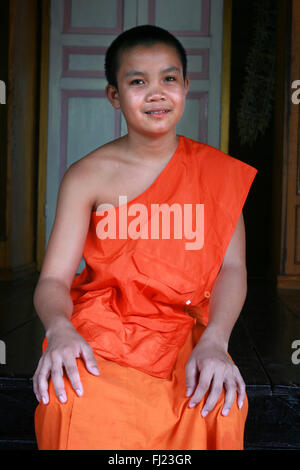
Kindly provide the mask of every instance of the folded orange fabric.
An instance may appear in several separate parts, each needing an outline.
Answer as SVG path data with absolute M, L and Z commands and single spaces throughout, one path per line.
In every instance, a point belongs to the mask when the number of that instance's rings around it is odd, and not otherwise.
M 96 356 L 100 372 L 100 376 L 94 376 L 87 371 L 81 359 L 77 360 L 85 394 L 79 398 L 72 388 L 68 378 L 64 379 L 68 401 L 63 405 L 56 397 L 51 379 L 49 386 L 49 394 L 50 400 L 48 405 L 39 404 L 35 413 L 36 433 L 39 450 L 219 450 L 243 450 L 244 427 L 248 410 L 247 397 L 241 410 L 238 409 L 236 399 L 228 416 L 224 417 L 221 413 L 224 402 L 224 391 L 212 412 L 204 418 L 201 415 L 203 401 L 193 408 L 187 407 L 191 398 L 186 397 L 185 376 L 185 364 L 204 327 L 197 323 L 190 332 L 187 340 L 177 357 L 171 379 L 157 378 L 133 368 L 116 363 Z
M 248 406 L 247 399 L 241 411 L 235 403 L 227 418 L 221 415 L 224 392 L 214 410 L 205 418 L 201 418 L 202 403 L 191 410 L 187 407 L 190 398 L 185 397 L 185 363 L 209 320 L 209 298 L 228 246 L 257 170 L 215 148 L 180 135 L 177 149 L 171 160 L 152 184 L 136 198 L 102 212 L 98 210 L 92 213 L 83 254 L 87 267 L 72 281 L 71 292 L 74 308 L 71 320 L 74 326 L 92 347 L 102 373 L 98 378 L 89 374 L 80 359 L 78 363 L 85 392 L 84 397 L 77 397 L 65 378 L 69 398 L 67 404 L 61 404 L 56 397 L 50 379 L 50 401 L 48 405 L 39 404 L 34 418 L 39 449 L 243 449 L 243 435 Z

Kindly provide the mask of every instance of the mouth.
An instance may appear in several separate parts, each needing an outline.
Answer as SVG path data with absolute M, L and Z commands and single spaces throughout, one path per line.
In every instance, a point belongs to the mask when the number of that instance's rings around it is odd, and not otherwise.
M 159 109 L 157 110 L 152 110 L 144 112 L 148 115 L 153 116 L 162 116 L 167 114 L 171 111 L 167 109 Z

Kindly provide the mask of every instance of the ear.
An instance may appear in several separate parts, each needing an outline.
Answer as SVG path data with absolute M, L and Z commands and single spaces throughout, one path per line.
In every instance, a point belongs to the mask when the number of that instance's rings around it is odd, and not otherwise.
M 120 105 L 119 94 L 116 88 L 112 85 L 108 84 L 105 89 L 105 92 L 106 96 L 112 105 L 115 109 L 120 109 Z
M 188 76 L 186 76 L 184 85 L 185 89 L 185 95 L 187 95 L 189 87 L 189 80 Z

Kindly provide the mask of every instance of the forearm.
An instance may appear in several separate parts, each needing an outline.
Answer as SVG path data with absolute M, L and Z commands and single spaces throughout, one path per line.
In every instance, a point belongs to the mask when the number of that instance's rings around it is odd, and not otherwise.
M 202 343 L 206 340 L 216 343 L 227 351 L 229 339 L 233 328 L 239 316 L 245 301 L 247 290 L 247 271 L 245 265 L 233 265 L 222 268 L 215 282 L 211 293 L 210 302 L 210 316 L 209 323 L 200 340 Z
M 58 280 L 53 278 L 47 278 L 39 281 L 34 292 L 33 301 L 36 312 L 40 319 L 45 329 L 46 335 L 47 337 L 54 331 L 67 326 L 71 326 L 70 318 L 71 318 L 73 310 L 73 304 L 68 287 Z

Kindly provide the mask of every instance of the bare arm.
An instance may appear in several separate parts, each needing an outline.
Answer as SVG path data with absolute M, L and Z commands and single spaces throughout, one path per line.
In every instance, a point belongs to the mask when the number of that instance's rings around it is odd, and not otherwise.
M 193 395 L 190 401 L 190 406 L 199 403 L 211 386 L 211 390 L 203 407 L 202 413 L 203 417 L 213 409 L 222 391 L 224 385 L 226 392 L 223 414 L 227 415 L 231 409 L 237 390 L 239 407 L 242 407 L 245 397 L 245 384 L 237 368 L 227 355 L 228 345 L 231 333 L 245 301 L 247 290 L 247 274 L 245 258 L 245 232 L 243 214 L 241 214 L 224 258 L 222 266 L 214 285 L 210 299 L 210 318 L 209 323 L 192 353 L 186 365 L 186 384 L 188 391 L 187 396 Z
M 73 310 L 73 303 L 70 294 L 70 288 L 80 262 L 89 225 L 91 210 L 93 202 L 89 193 L 90 183 L 88 170 L 81 165 L 73 164 L 66 172 L 60 186 L 57 203 L 55 220 L 52 229 L 38 282 L 34 292 L 33 301 L 37 314 L 45 328 L 48 345 L 39 363 L 33 378 L 34 391 L 39 401 L 48 402 L 48 379 L 51 374 L 56 393 L 62 402 L 66 401 L 63 378 L 63 368 L 64 366 L 74 389 L 80 396 L 83 392 L 75 358 L 82 356 L 85 361 L 87 369 L 92 373 L 98 373 L 97 364 L 90 347 L 82 337 L 77 333 L 70 320 Z
M 71 326 L 70 321 L 73 309 L 73 303 L 70 294 L 70 288 L 61 280 L 54 277 L 40 278 L 35 290 L 33 302 L 34 302 L 35 309 L 45 329 L 47 339 L 49 339 L 52 332 L 58 329 Z
M 245 301 L 247 290 L 247 274 L 245 258 L 245 233 L 243 215 L 241 214 L 235 230 L 225 255 L 222 266 L 213 288 L 210 300 L 210 321 L 203 335 L 204 338 L 210 341 L 214 340 L 227 351 L 229 339 L 233 328 L 239 316 Z

